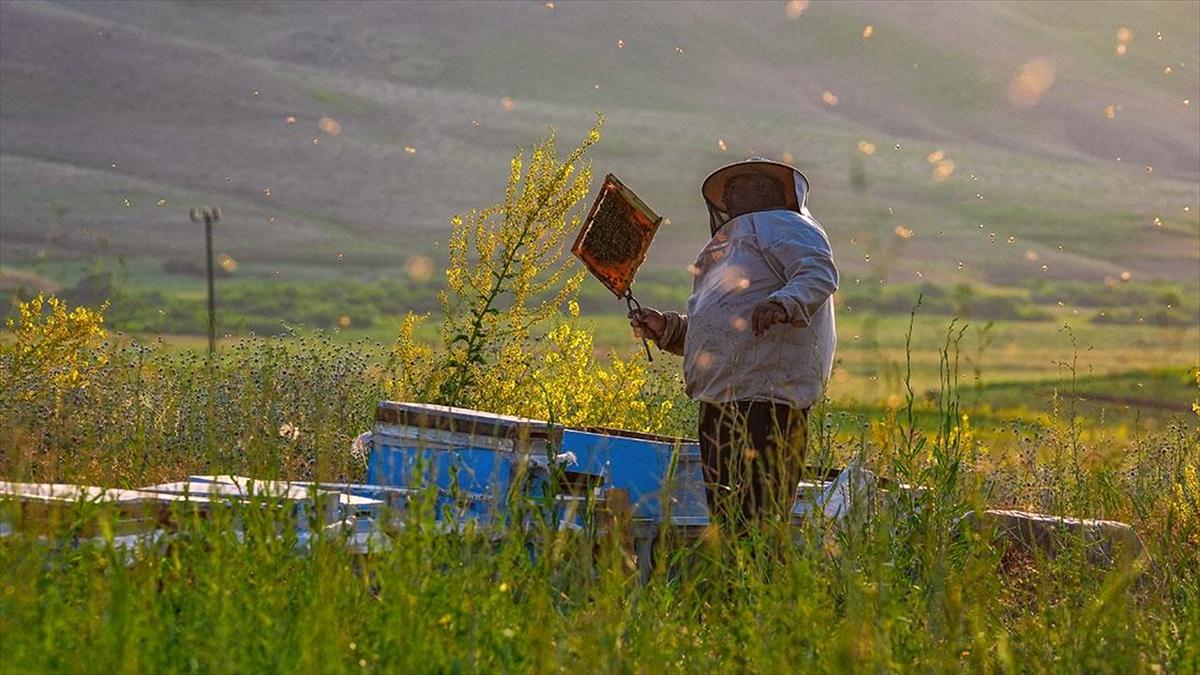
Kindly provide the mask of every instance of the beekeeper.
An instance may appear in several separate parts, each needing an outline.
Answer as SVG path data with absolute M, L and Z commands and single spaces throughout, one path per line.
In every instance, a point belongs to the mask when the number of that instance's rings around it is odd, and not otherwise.
M 700 187 L 709 211 L 712 237 L 690 268 L 695 278 L 686 314 L 643 308 L 628 314 L 636 336 L 653 339 L 662 350 L 682 355 L 687 395 L 700 402 L 699 435 L 710 513 L 738 528 L 765 521 L 787 522 L 803 464 L 808 410 L 822 395 L 831 371 L 835 345 L 835 322 L 832 298 L 839 279 L 827 234 L 807 210 L 808 181 L 801 172 L 789 165 L 756 157 L 715 170 Z

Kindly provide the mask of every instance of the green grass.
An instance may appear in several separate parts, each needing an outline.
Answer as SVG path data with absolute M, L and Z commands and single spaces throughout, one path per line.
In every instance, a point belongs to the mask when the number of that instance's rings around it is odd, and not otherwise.
M 920 390 L 936 386 L 938 362 L 930 347 L 942 340 L 946 323 L 956 316 L 971 326 L 964 339 L 964 382 L 983 385 L 999 384 L 1001 391 L 987 386 L 975 394 L 978 406 L 1039 408 L 1050 398 L 1046 388 L 1065 381 L 1063 365 L 1078 356 L 1077 375 L 1082 378 L 1132 377 L 1148 369 L 1184 371 L 1197 365 L 1195 352 L 1197 297 L 1183 286 L 1134 282 L 1108 287 L 1101 283 L 1038 281 L 1029 290 L 973 286 L 946 287 L 929 284 L 845 285 L 839 295 L 839 364 L 831 391 L 837 397 L 874 406 L 904 393 L 900 377 L 908 311 L 919 295 L 923 298 L 914 333 L 915 343 L 926 350 L 914 359 L 914 381 Z M 239 266 L 235 274 L 218 279 L 218 326 L 221 336 L 268 335 L 323 328 L 340 344 L 364 339 L 390 345 L 406 311 L 440 312 L 436 294 L 443 284 L 435 277 L 423 282 L 380 275 L 364 281 L 361 269 L 335 281 L 322 272 L 288 267 L 288 281 L 276 280 L 269 266 Z M 149 340 L 160 336 L 180 348 L 202 346 L 206 327 L 203 277 L 163 273 L 161 266 L 141 258 L 107 270 L 120 293 L 104 296 L 108 287 L 72 285 L 59 294 L 77 302 L 98 303 L 103 296 L 112 302 L 106 321 L 111 328 Z M 595 348 L 601 356 L 614 351 L 628 357 L 641 346 L 631 337 L 622 302 L 588 278 L 581 289 L 582 322 L 593 331 Z M 1160 425 L 1188 394 L 1187 382 L 1177 382 L 1164 400 L 1157 392 L 1113 391 L 1099 405 L 1111 419 L 1126 424 L 1141 414 L 1150 425 Z M 636 290 L 644 306 L 684 311 L 691 277 L 685 272 L 650 269 L 638 279 Z M 436 323 L 422 325 L 417 337 L 431 345 L 440 338 Z M 13 299 L 30 293 L 0 292 L 8 316 L 14 315 Z M 67 263 L 53 261 L 37 268 L 57 276 Z M 659 359 L 677 369 L 679 360 L 663 353 Z
M 70 546 L 70 527 L 0 538 L 0 632 L 6 672 L 419 671 L 555 671 L 724 672 L 991 671 L 1189 672 L 1198 659 L 1200 582 L 1194 562 L 1200 529 L 1193 497 L 1177 490 L 1196 479 L 1196 418 L 1189 412 L 1158 432 L 1087 447 L 1081 479 L 1069 455 L 1074 432 L 1061 411 L 1033 424 L 978 415 L 971 434 L 933 443 L 939 407 L 917 394 L 917 427 L 931 439 L 927 457 L 905 455 L 904 430 L 893 415 L 845 402 L 815 413 L 812 461 L 842 462 L 855 454 L 884 475 L 903 476 L 934 489 L 912 506 L 901 504 L 843 525 L 813 519 L 786 539 L 767 530 L 744 542 L 721 537 L 663 545 L 650 583 L 642 585 L 617 547 L 538 525 L 524 533 L 480 531 L 448 534 L 430 526 L 431 511 L 412 510 L 389 550 L 355 559 L 333 538 L 300 555 L 269 515 L 242 513 L 246 535 L 236 540 L 225 517 L 199 522 L 185 518 L 173 544 L 143 547 L 130 562 L 101 542 Z M 90 386 L 71 394 L 42 379 L 7 395 L 0 419 L 0 472 L 8 479 L 76 481 L 131 486 L 199 473 L 233 472 L 268 477 L 362 480 L 363 465 L 346 451 L 351 436 L 369 425 L 374 401 L 385 395 L 388 373 L 373 366 L 368 343 L 342 344 L 316 334 L 292 343 L 254 339 L 227 344 L 212 367 L 190 354 L 129 343 L 107 347 L 107 361 L 89 374 Z M 1126 519 L 1138 528 L 1156 562 L 1138 581 L 1130 569 L 1089 566 L 1073 552 L 1002 573 L 1010 564 L 986 539 L 950 537 L 952 519 L 985 502 L 1032 506 L 1047 510 Z M 1012 462 L 1026 451 L 1041 453 L 1036 473 Z M 286 420 L 303 429 L 299 440 L 282 439 L 275 431 Z M 1090 381 L 1085 390 L 1130 384 L 1129 377 Z M 914 359 L 928 361 L 934 347 L 916 346 Z M 648 391 L 669 391 L 677 385 L 669 377 Z M 673 431 L 691 433 L 681 413 Z M 1165 373 L 1142 378 L 1168 387 Z M 941 390 L 939 401 L 954 401 L 954 390 Z M 1082 434 L 1099 422 L 1088 415 Z
M 841 357 L 829 395 L 810 415 L 809 464 L 840 465 L 858 457 L 879 474 L 928 488 L 928 492 L 839 524 L 816 517 L 794 531 L 765 527 L 741 541 L 715 528 L 698 541 L 665 536 L 645 585 L 618 536 L 550 527 L 537 502 L 508 504 L 531 514 L 531 527 L 446 532 L 419 503 L 390 532 L 392 547 L 357 559 L 334 537 L 300 552 L 275 511 L 252 508 L 202 521 L 182 516 L 173 538 L 123 555 L 103 539 L 75 544 L 78 531 L 106 532 L 105 515 L 74 512 L 48 524 L 16 519 L 16 534 L 0 538 L 0 643 L 12 672 L 413 671 L 898 671 L 1025 672 L 1068 668 L 1104 672 L 1184 672 L 1198 659 L 1200 580 L 1193 561 L 1200 542 L 1196 415 L 1177 408 L 1195 399 L 1195 373 L 1178 368 L 1131 374 L 1125 361 L 1176 365 L 1193 357 L 1195 329 L 1083 324 L 1069 329 L 1051 321 L 1000 321 L 947 345 L 947 317 L 866 314 L 846 308 L 841 325 Z M 114 336 L 71 343 L 72 323 L 33 322 L 28 337 L 0 341 L 0 475 L 8 479 L 131 487 L 213 473 L 325 481 L 363 481 L 366 459 L 348 450 L 353 436 L 371 426 L 377 400 L 410 396 L 410 387 L 498 412 L 575 418 L 581 423 L 693 437 L 696 407 L 684 399 L 674 356 L 646 369 L 621 315 L 574 319 L 552 313 L 521 335 L 518 352 L 500 352 L 513 333 L 484 332 L 479 365 L 455 392 L 435 387 L 453 363 L 435 324 L 424 324 L 413 342 L 372 339 L 370 331 L 297 332 L 286 338 L 226 338 L 214 359 L 201 357 L 199 340 L 178 344 Z M 1094 566 L 1081 559 L 1080 541 L 1053 560 L 1016 558 L 987 538 L 953 534 L 957 517 L 988 504 L 1127 520 L 1141 533 L 1155 565 L 1145 568 Z M 227 301 L 292 303 L 298 316 L 331 296 L 330 288 L 233 282 L 224 288 Z M 1161 407 L 1129 423 L 1124 399 L 1096 409 L 1101 393 L 1132 388 Z M 656 303 L 679 299 L 678 277 L 651 274 L 643 288 Z M 449 318 L 450 335 L 460 329 L 474 296 L 462 296 Z M 592 360 L 607 340 L 628 357 L 620 361 Z M 341 287 L 363 302 L 380 286 Z M 545 332 L 565 324 L 582 343 Z M 515 310 L 498 303 L 503 321 Z

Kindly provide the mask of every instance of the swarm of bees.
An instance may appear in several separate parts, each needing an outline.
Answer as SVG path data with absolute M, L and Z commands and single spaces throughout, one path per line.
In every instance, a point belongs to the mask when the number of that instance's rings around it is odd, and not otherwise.
M 598 262 L 611 265 L 629 261 L 640 253 L 644 234 L 641 228 L 626 214 L 624 205 L 617 199 L 607 198 L 601 202 L 590 227 L 584 236 L 583 245 Z

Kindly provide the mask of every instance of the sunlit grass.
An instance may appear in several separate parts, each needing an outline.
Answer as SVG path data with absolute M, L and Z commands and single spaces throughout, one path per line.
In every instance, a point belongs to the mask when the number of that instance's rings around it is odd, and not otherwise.
M 1006 422 L 980 422 L 962 439 L 963 473 L 952 481 L 935 460 L 923 481 L 951 481 L 922 511 L 892 510 L 843 528 L 817 519 L 799 530 L 800 546 L 766 538 L 743 543 L 709 539 L 679 548 L 644 586 L 615 549 L 599 549 L 536 528 L 526 536 L 442 535 L 414 527 L 393 534 L 393 548 L 360 561 L 333 539 L 302 555 L 265 534 L 276 530 L 269 522 L 240 542 L 229 536 L 227 520 L 193 524 L 172 546 L 148 547 L 130 564 L 100 543 L 77 547 L 53 536 L 42 540 L 21 535 L 0 539 L 0 639 L 13 672 L 294 670 L 306 672 L 464 670 L 794 671 L 931 670 L 1022 672 L 1068 663 L 1103 672 L 1149 672 L 1155 664 L 1183 673 L 1195 655 L 1198 589 L 1194 495 L 1176 491 L 1185 470 L 1196 471 L 1195 419 L 1154 435 L 1116 440 L 1129 451 L 1120 462 L 1100 461 L 1099 446 L 1087 450 L 1086 483 L 1075 483 L 1066 453 L 1072 441 L 1064 416 L 1044 407 L 1045 425 L 1018 424 L 1005 440 Z M 4 406 L 3 474 L 6 478 L 132 485 L 224 471 L 274 477 L 362 480 L 364 466 L 348 452 L 349 436 L 368 426 L 375 399 L 387 395 L 377 372 L 364 364 L 364 346 L 307 335 L 289 344 L 260 338 L 226 344 L 213 367 L 185 351 L 145 350 L 124 342 L 59 413 L 41 404 Z M 948 540 L 950 519 L 983 500 L 982 487 L 999 476 L 1003 484 L 989 499 L 1006 504 L 1085 512 L 1135 523 L 1157 563 L 1137 585 L 1127 571 L 1091 567 L 1071 555 L 1038 564 L 1018 576 L 1004 576 L 998 552 L 979 540 Z M 836 462 L 858 454 L 886 475 L 894 471 L 897 419 L 868 408 L 837 404 L 813 423 L 830 431 L 811 450 Z M 922 397 L 915 402 L 920 428 L 932 434 L 937 407 Z M 279 433 L 284 422 L 301 429 L 298 439 Z

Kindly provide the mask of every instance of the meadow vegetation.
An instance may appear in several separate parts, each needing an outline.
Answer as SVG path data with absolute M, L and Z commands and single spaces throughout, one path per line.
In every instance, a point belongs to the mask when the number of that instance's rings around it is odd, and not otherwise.
M 969 369 L 983 367 L 987 334 L 955 319 L 981 292 L 926 286 L 919 309 L 941 315 L 937 337 L 926 339 L 908 322 L 896 373 L 904 395 L 895 401 L 840 399 L 836 386 L 811 416 L 810 463 L 828 466 L 859 460 L 879 474 L 928 488 L 839 523 L 815 516 L 793 531 L 771 526 L 745 540 L 731 540 L 714 528 L 696 542 L 665 536 L 649 583 L 641 584 L 624 551 L 592 533 L 535 525 L 525 530 L 437 529 L 429 508 L 412 508 L 389 549 L 359 560 L 329 537 L 297 555 L 293 536 L 275 537 L 275 523 L 246 519 L 242 538 L 221 518 L 186 523 L 172 545 L 148 545 L 126 558 L 104 539 L 73 544 L 78 522 L 0 537 L 0 670 L 7 672 L 415 671 L 628 672 L 1197 672 L 1200 668 L 1200 524 L 1199 371 L 1186 372 L 1192 405 L 1151 428 L 1118 435 L 1081 403 L 1084 376 L 1074 361 L 1065 363 L 1046 408 L 1027 415 L 972 402 Z M 591 185 L 587 150 L 599 137 L 599 123 L 575 149 L 559 157 L 553 135 L 513 159 L 503 201 L 454 217 L 445 291 L 436 300 L 442 317 L 432 340 L 417 337 L 426 315 L 408 314 L 395 341 L 343 340 L 321 330 L 277 330 L 231 339 L 212 358 L 104 328 L 119 306 L 85 308 L 39 297 L 20 305 L 0 350 L 0 476 L 7 480 L 70 482 L 126 487 L 215 473 L 326 481 L 363 481 L 366 459 L 350 442 L 372 423 L 375 402 L 383 397 L 449 403 L 560 422 L 692 436 L 695 411 L 684 398 L 676 362 L 665 357 L 649 367 L 633 347 L 598 357 L 593 329 L 581 316 L 583 276 L 561 249 Z M 1078 541 L 1057 558 L 1015 554 L 954 525 L 961 515 L 988 504 L 1127 521 L 1141 534 L 1151 557 L 1105 567 L 1089 564 Z M 1083 289 L 1047 285 L 993 296 L 1004 318 L 1025 320 L 1041 299 L 1089 301 Z M 902 291 L 843 292 L 843 306 L 900 306 Z M 1174 288 L 1127 290 L 1131 309 Z M 913 385 L 914 366 L 936 376 L 930 387 Z M 372 300 L 364 315 L 393 300 L 383 291 Z M 520 503 L 536 515 L 544 504 Z
M 1059 306 L 1082 310 L 1081 321 L 1099 324 L 1187 327 L 1200 323 L 1200 295 L 1180 284 L 1165 282 L 1094 283 L 1040 280 L 1023 287 L 998 287 L 967 283 L 941 285 L 932 283 L 849 286 L 840 290 L 836 300 L 848 310 L 895 316 L 905 316 L 917 296 L 924 297 L 923 314 L 986 321 L 1053 321 Z M 351 327 L 369 328 L 402 318 L 409 311 L 426 312 L 438 309 L 442 280 L 422 274 L 416 278 L 412 275 L 283 282 L 257 278 L 220 279 L 219 286 L 220 315 L 223 331 L 235 335 L 280 333 L 281 316 L 287 324 L 331 330 L 343 316 Z M 111 304 L 105 321 L 123 332 L 169 336 L 204 335 L 207 323 L 195 288 L 151 288 L 119 281 L 121 274 L 102 268 L 59 290 L 57 296 L 76 305 L 94 306 L 106 301 Z M 691 278 L 685 271 L 649 269 L 637 279 L 637 296 L 650 306 L 685 307 Z M 575 290 L 579 306 L 588 315 L 611 315 L 619 304 L 603 287 L 589 284 Z M 0 316 L 16 317 L 18 304 L 31 300 L 41 291 L 34 283 L 14 283 L 0 291 Z

